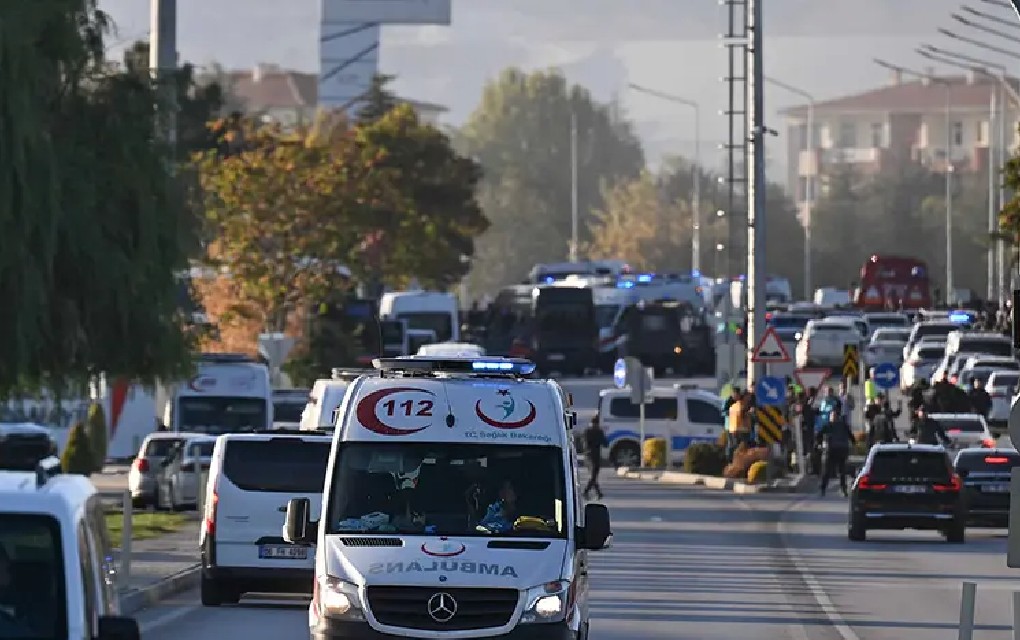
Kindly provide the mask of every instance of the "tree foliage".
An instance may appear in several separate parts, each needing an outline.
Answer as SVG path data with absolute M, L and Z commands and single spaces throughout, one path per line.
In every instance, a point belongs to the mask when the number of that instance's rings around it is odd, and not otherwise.
M 79 421 L 72 425 L 61 458 L 61 468 L 64 473 L 89 476 L 94 472 L 95 460 L 90 447 L 90 443 L 85 424 Z
M 0 225 L 0 327 L 0 394 L 19 386 L 60 386 L 98 372 L 147 379 L 181 370 L 189 347 L 177 316 L 175 270 L 185 266 L 192 227 L 180 184 L 170 173 L 167 150 L 153 140 L 155 96 L 151 86 L 134 75 L 110 71 L 103 61 L 103 38 L 109 22 L 93 0 L 43 0 L 0 3 L 0 127 Z
M 398 98 L 389 88 L 389 84 L 394 80 L 396 76 L 381 74 L 377 74 L 373 76 L 369 89 L 358 103 L 357 120 L 358 124 L 363 125 L 374 123 L 386 116 L 400 104 Z
M 462 152 L 479 160 L 485 173 L 480 190 L 480 202 L 492 226 L 479 238 L 477 255 L 469 282 L 475 293 L 488 293 L 504 285 L 520 280 L 535 262 L 564 260 L 568 254 L 571 231 L 571 114 L 577 124 L 579 236 L 582 244 L 591 241 L 587 228 L 595 221 L 594 212 L 603 205 L 604 185 L 640 175 L 645 163 L 640 143 L 614 104 L 599 104 L 584 88 L 569 84 L 559 72 L 543 71 L 530 73 L 509 68 L 485 88 L 479 105 L 461 130 L 458 142 Z
M 95 402 L 89 405 L 85 424 L 86 432 L 89 443 L 89 452 L 93 460 L 93 472 L 101 472 L 105 465 L 108 451 L 108 427 L 104 410 L 101 404 Z

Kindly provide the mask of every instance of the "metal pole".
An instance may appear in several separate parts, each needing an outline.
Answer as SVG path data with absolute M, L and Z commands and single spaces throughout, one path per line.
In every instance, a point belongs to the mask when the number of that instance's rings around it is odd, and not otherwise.
M 814 129 L 814 100 L 810 99 L 808 103 L 807 120 L 807 144 L 809 155 L 812 159 L 812 172 L 807 176 L 806 185 L 806 201 L 804 227 L 805 235 L 804 258 L 804 270 L 805 280 L 804 289 L 805 300 L 810 301 L 813 293 L 812 272 L 812 222 L 814 191 L 814 182 L 817 176 L 820 163 L 815 152 Z
M 124 490 L 122 500 L 122 519 L 123 517 L 120 562 L 119 585 L 121 590 L 127 590 L 129 587 L 131 567 L 132 541 L 133 533 L 132 529 L 133 517 L 133 502 L 130 490 Z
M 1007 134 L 1008 122 L 1010 115 L 1006 100 L 1002 99 L 1000 103 L 999 138 L 997 163 L 995 167 L 998 184 L 998 198 L 997 203 L 1000 210 L 1006 203 L 1005 181 L 998 174 L 1004 166 L 1008 158 Z M 1005 244 L 1002 239 L 996 241 L 998 257 L 998 279 L 1000 308 L 1004 306 L 1008 297 L 1006 273 L 1007 273 Z M 1003 87 L 1007 83 L 1003 73 L 1000 77 L 1000 91 L 1004 91 Z M 998 223 L 996 219 L 996 229 L 998 229 Z
M 750 144 L 747 197 L 748 215 L 748 269 L 747 274 L 748 296 L 748 345 L 754 347 L 761 339 L 764 331 L 765 237 L 765 137 L 763 88 L 764 82 L 762 46 L 762 0 L 748 0 L 749 26 L 748 68 L 752 71 L 752 80 L 748 84 L 747 119 Z M 748 389 L 753 389 L 762 367 L 751 361 L 752 352 L 747 350 Z
M 946 149 L 945 194 L 946 220 L 946 289 L 945 293 L 947 304 L 951 298 L 954 289 L 953 270 L 952 234 L 953 225 L 952 220 L 953 211 L 952 194 L 952 182 L 953 166 L 952 153 L 953 149 L 950 95 L 949 85 L 947 82 L 945 92 Z
M 989 238 L 995 233 L 995 177 L 994 160 L 995 154 L 993 140 L 993 129 L 997 112 L 996 91 L 992 90 L 990 98 L 989 123 L 987 136 L 988 150 L 988 188 L 987 219 Z M 995 242 L 990 242 L 987 254 L 987 278 L 986 301 L 994 300 L 995 290 Z
M 1012 606 L 1013 628 L 1012 636 L 1013 640 L 1020 640 L 1020 591 L 1014 591 L 1012 594 Z
M 160 127 L 162 135 L 171 149 L 175 149 L 177 137 L 176 116 L 177 107 L 176 100 L 176 85 L 173 76 L 177 68 L 176 34 L 177 30 L 177 0 L 151 0 L 150 9 L 150 70 L 159 83 L 161 99 Z
M 976 583 L 967 581 L 963 581 L 960 610 L 959 634 L 957 639 L 961 640 L 972 640 L 974 628 L 976 589 Z
M 701 226 L 700 203 L 701 164 L 700 149 L 701 135 L 700 108 L 696 102 L 689 105 L 694 108 L 695 120 L 695 153 L 693 177 L 693 197 L 692 216 L 693 220 L 692 247 L 692 270 L 700 274 L 701 266 Z
M 645 435 L 645 408 L 644 397 L 642 397 L 639 406 L 639 425 L 640 451 L 639 455 L 640 457 L 639 468 L 643 469 L 645 465 L 644 461 Z
M 578 158 L 577 125 L 576 112 L 571 111 L 570 136 L 571 178 L 571 231 L 570 262 L 578 262 Z

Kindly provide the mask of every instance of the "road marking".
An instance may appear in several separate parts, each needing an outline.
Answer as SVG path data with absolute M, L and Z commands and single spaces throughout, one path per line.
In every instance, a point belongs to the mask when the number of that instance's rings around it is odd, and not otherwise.
M 140 630 L 142 634 L 146 634 L 158 628 L 162 627 L 179 619 L 197 610 L 198 606 L 186 606 L 171 611 L 156 618 L 144 624 L 140 625 Z

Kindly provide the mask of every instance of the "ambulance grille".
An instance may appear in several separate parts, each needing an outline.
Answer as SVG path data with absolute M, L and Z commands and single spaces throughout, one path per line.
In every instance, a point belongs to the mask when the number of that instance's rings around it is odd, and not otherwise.
M 367 591 L 368 605 L 373 615 L 381 624 L 405 629 L 462 631 L 498 628 L 507 625 L 511 620 L 518 603 L 519 592 L 513 589 L 392 586 L 368 586 Z M 439 593 L 445 594 L 456 600 L 456 611 L 448 621 L 438 622 L 429 615 L 429 600 Z
M 400 538 L 380 537 L 343 537 L 339 539 L 344 546 L 355 547 L 402 547 L 403 543 Z

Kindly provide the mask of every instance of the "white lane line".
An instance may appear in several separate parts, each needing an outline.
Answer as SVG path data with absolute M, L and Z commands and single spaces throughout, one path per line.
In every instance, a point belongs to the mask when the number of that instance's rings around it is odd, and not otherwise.
M 183 617 L 196 611 L 200 607 L 192 605 L 193 606 L 186 606 L 172 610 L 145 623 L 140 626 L 140 631 L 145 634 L 176 621 Z

